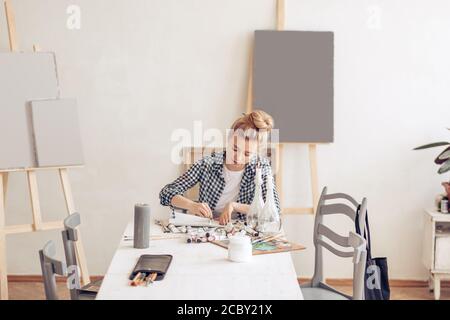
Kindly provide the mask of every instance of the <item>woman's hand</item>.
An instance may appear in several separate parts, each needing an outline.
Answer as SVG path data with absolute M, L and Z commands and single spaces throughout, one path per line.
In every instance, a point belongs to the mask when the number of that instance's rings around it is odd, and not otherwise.
M 208 218 L 212 218 L 213 217 L 212 212 L 208 204 L 207 203 L 203 203 L 193 202 L 188 210 L 191 213 L 197 216 L 199 216 Z
M 222 213 L 219 218 L 219 222 L 221 225 L 225 225 L 228 224 L 231 220 L 231 216 L 234 210 L 234 206 L 232 202 L 226 205 Z

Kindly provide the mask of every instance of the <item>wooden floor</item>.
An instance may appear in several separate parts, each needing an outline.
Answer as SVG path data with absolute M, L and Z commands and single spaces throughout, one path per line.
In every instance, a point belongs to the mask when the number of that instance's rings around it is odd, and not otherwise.
M 391 300 L 434 300 L 434 293 L 429 291 L 428 287 L 391 287 Z M 450 300 L 450 287 L 442 287 L 441 290 L 441 295 L 440 300 Z M 351 295 L 352 288 L 348 286 L 332 286 L 338 290 Z
M 39 300 L 45 298 L 44 291 L 42 283 L 36 282 L 9 282 L 9 293 L 10 299 L 19 300 Z M 398 300 L 425 300 L 434 299 L 433 293 L 429 292 L 428 288 L 424 287 L 393 287 L 391 290 L 391 299 Z M 69 299 L 69 294 L 64 282 L 57 282 L 60 299 Z M 441 300 L 450 300 L 450 287 L 445 287 L 441 289 Z M 347 286 L 335 286 L 335 288 L 343 292 L 351 293 L 351 287 Z

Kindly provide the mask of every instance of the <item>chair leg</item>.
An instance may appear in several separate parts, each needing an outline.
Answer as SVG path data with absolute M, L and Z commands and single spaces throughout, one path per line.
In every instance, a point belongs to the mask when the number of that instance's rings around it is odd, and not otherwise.
M 56 287 L 56 281 L 51 264 L 44 261 L 44 254 L 42 250 L 39 251 L 39 252 L 41 267 L 43 278 L 44 288 L 47 301 L 48 300 L 58 300 L 57 292 Z

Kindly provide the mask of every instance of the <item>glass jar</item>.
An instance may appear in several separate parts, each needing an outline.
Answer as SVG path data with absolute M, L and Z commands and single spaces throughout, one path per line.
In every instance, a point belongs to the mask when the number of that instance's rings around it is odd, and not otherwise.
M 273 177 L 269 176 L 266 183 L 267 189 L 266 201 L 262 210 L 260 216 L 258 220 L 258 231 L 267 234 L 274 234 L 278 233 L 281 229 L 281 221 L 277 206 L 275 201 L 274 194 L 274 188 Z
M 251 228 L 256 230 L 264 204 L 262 196 L 261 183 L 262 185 L 261 169 L 256 167 L 255 178 L 255 190 L 254 197 L 246 217 L 247 219 L 247 225 Z

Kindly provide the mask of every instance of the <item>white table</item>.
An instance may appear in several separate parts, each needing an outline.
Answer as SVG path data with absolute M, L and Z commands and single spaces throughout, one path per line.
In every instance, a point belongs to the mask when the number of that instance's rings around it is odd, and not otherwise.
M 253 256 L 252 261 L 245 263 L 235 263 L 227 260 L 227 250 L 211 243 L 189 244 L 183 239 L 150 240 L 150 247 L 146 249 L 133 249 L 133 241 L 124 241 L 124 236 L 133 236 L 133 227 L 131 222 L 127 227 L 102 283 L 97 299 L 147 299 L 151 300 L 162 299 L 186 300 L 191 299 L 219 299 L 223 300 L 262 299 L 303 299 L 290 253 L 281 253 Z M 138 259 L 141 254 L 169 254 L 173 255 L 172 263 L 164 279 L 147 286 L 133 287 L 129 285 L 130 281 L 128 277 Z M 163 234 L 161 228 L 152 223 L 151 235 L 158 235 Z
M 443 214 L 434 210 L 425 210 L 424 238 L 423 245 L 423 259 L 425 266 L 429 272 L 429 286 L 430 290 L 434 290 L 434 295 L 436 300 L 440 299 L 440 283 L 442 279 L 450 278 L 450 232 L 438 232 L 438 227 L 440 226 L 449 229 L 450 227 L 450 214 Z

